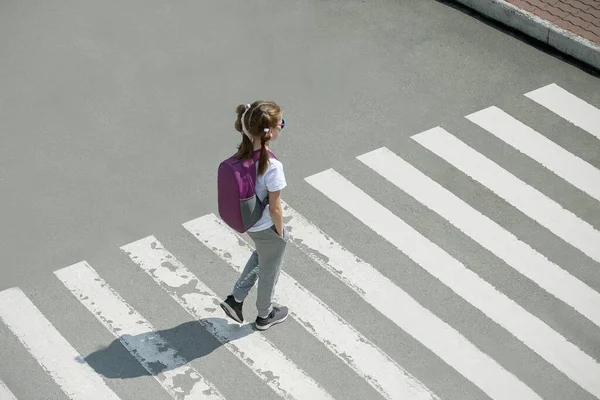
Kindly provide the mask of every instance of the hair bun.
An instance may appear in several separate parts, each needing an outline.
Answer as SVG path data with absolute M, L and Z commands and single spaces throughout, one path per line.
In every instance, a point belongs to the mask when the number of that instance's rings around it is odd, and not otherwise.
M 241 104 L 236 107 L 236 113 L 239 115 L 243 114 L 244 112 L 248 110 L 251 106 L 250 104 Z

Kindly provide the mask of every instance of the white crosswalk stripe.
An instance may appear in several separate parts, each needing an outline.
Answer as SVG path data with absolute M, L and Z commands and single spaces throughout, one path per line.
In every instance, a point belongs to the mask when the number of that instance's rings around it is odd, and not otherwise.
M 444 218 L 508 264 L 546 290 L 572 307 L 600 327 L 600 294 L 552 262 L 508 231 L 481 213 L 386 148 L 381 148 L 362 155 L 357 158 L 389 181 Z
M 436 354 L 447 363 L 480 388 L 493 399 L 509 399 L 513 398 L 538 399 L 539 396 L 470 342 L 456 330 L 423 307 L 408 294 L 369 264 L 348 251 L 286 204 L 286 215 L 289 215 L 290 238 L 310 257 L 342 281 L 394 323 Z M 348 191 L 335 181 L 338 176 L 334 171 L 326 171 L 320 174 L 307 178 L 311 184 L 328 196 L 338 190 L 336 200 L 343 196 L 366 205 L 357 198 L 361 193 Z M 378 213 L 370 203 L 365 209 L 368 213 Z M 392 219 L 388 218 L 387 223 L 390 230 L 396 230 Z
M 541 88 L 529 92 L 524 95 L 579 127 L 585 130 L 599 139 L 600 139 L 600 110 L 592 105 L 569 92 L 556 84 L 552 83 Z
M 490 107 L 466 116 L 466 118 L 478 125 L 521 152 L 535 160 L 548 169 L 600 202 L 600 171 L 588 163 L 559 146 L 555 143 L 505 112 L 496 107 Z
M 88 263 L 84 261 L 62 269 L 54 273 L 72 293 L 136 358 L 140 363 L 161 385 L 174 399 L 189 400 L 195 399 L 202 400 L 224 400 L 224 398 L 214 385 L 206 381 L 197 370 L 186 364 L 186 360 L 176 354 L 175 350 L 159 335 L 148 321 L 130 306 L 98 275 Z M 159 365 L 163 372 L 156 371 L 153 365 Z
M 498 323 L 585 389 L 600 397 L 600 365 L 593 359 L 545 324 L 512 301 L 443 250 L 423 236 L 398 217 L 335 171 L 330 169 L 306 178 L 308 182 L 379 235 L 388 241 L 467 301 Z M 505 395 L 516 397 L 516 390 L 526 390 L 516 381 L 512 381 L 513 388 L 503 387 Z
M 108 387 L 104 381 L 43 315 L 40 311 L 19 288 L 12 288 L 0 292 L 0 318 L 11 330 L 23 345 L 70 399 L 77 400 L 119 400 L 118 396 Z
M 332 290 L 350 288 L 373 313 L 368 317 L 386 324 L 417 341 L 439 368 L 460 377 L 467 389 L 457 398 L 534 399 L 553 395 L 538 371 L 549 371 L 555 379 L 550 386 L 566 383 L 566 398 L 600 398 L 600 364 L 592 342 L 600 335 L 600 294 L 596 283 L 579 279 L 523 241 L 500 221 L 496 222 L 384 146 L 356 156 L 359 165 L 367 165 L 359 174 L 383 177 L 388 186 L 368 194 L 332 168 L 304 177 L 310 190 L 301 194 L 313 200 L 315 215 L 326 209 L 335 217 L 350 218 L 372 230 L 372 237 L 379 237 L 413 260 L 432 281 L 432 289 L 452 290 L 453 307 L 478 311 L 477 318 L 488 317 L 491 337 L 504 335 L 526 352 L 502 355 L 487 340 L 469 339 L 482 334 L 465 323 L 458 329 L 414 299 L 395 281 L 345 247 L 348 238 L 331 238 L 325 225 L 313 222 L 282 200 L 284 219 L 290 242 L 316 265 L 332 275 Z M 268 339 L 271 332 L 258 332 L 248 320 L 240 325 L 228 318 L 218 306 L 222 298 L 165 248 L 153 234 L 120 247 L 135 274 L 148 274 L 152 290 L 168 293 L 162 301 L 175 302 L 223 345 L 225 356 L 238 358 L 226 366 L 233 376 L 243 369 L 257 385 L 256 391 L 284 399 L 333 399 L 335 382 L 324 382 L 307 360 L 292 360 L 285 345 L 277 346 Z M 157 398 L 225 400 L 222 389 L 205 378 L 204 363 L 191 364 L 160 332 L 125 300 L 135 291 L 149 290 L 140 283 L 116 291 L 85 260 L 54 271 L 68 301 L 81 303 L 96 319 L 87 318 L 100 329 L 109 331 L 161 387 Z M 360 389 L 379 392 L 381 399 L 435 400 L 448 397 L 444 390 L 456 384 L 418 374 L 422 364 L 386 353 L 359 327 L 351 324 L 311 291 L 311 286 L 293 278 L 284 270 L 280 275 L 274 301 L 289 306 L 294 323 L 276 329 L 291 329 L 298 324 L 332 354 L 324 354 L 347 369 Z M 414 141 L 476 182 L 512 207 L 563 240 L 562 246 L 573 246 L 591 259 L 590 264 L 600 263 L 600 232 L 581 218 L 576 204 L 560 204 L 438 126 L 412 136 Z M 120 400 L 116 393 L 127 389 L 127 381 L 112 382 L 101 376 L 58 331 L 65 329 L 64 321 L 49 321 L 20 287 L 0 291 L 0 320 L 40 366 L 70 400 Z M 382 190 L 403 191 L 425 207 L 425 213 L 439 215 L 468 238 L 538 286 L 547 300 L 569 306 L 562 308 L 579 326 L 570 327 L 550 313 L 531 312 L 509 296 L 509 286 L 501 292 L 376 200 Z M 551 179 L 567 183 L 600 202 L 600 169 L 563 148 L 501 109 L 491 106 L 464 117 L 554 174 Z M 181 236 L 190 234 L 203 245 L 189 248 L 195 255 L 200 250 L 240 273 L 254 247 L 209 210 L 182 224 Z M 571 123 L 600 140 L 600 110 L 554 83 L 526 93 L 526 97 Z M 7 385 L 0 379 L 0 399 L 17 400 Z M 17 368 L 6 367 L 0 373 L 20 374 Z M 582 335 L 579 327 L 593 327 L 594 331 Z M 0 357 L 11 357 L 0 347 Z M 31 299 L 52 297 L 31 294 Z M 201 258 L 197 269 L 204 273 Z M 216 351 L 210 357 L 223 357 Z M 514 367 L 523 360 L 523 368 Z
M 495 163 L 440 127 L 436 127 L 411 137 L 417 142 L 467 175 L 485 186 L 506 201 L 570 244 L 579 249 L 595 261 L 600 262 L 600 232 L 554 201 L 516 177 Z
M 17 400 L 16 396 L 11 392 L 4 382 L 0 380 L 0 400 Z
M 529 313 L 436 245 L 423 236 L 364 192 L 355 186 L 335 171 L 330 169 L 307 178 L 308 182 L 367 226 L 384 238 L 471 304 L 482 311 L 549 362 L 595 396 L 600 397 L 600 364 L 552 329 L 542 321 Z M 526 389 L 513 380 L 510 390 L 510 396 L 521 398 L 515 394 Z
M 414 399 L 437 399 L 438 397 L 405 371 L 372 343 L 284 271 L 281 271 L 274 301 L 289 306 L 291 314 L 296 320 L 387 399 L 409 398 Z M 242 270 L 254 248 L 214 215 L 210 214 L 183 224 L 185 228 L 238 272 Z
M 285 398 L 292 399 L 334 399 L 327 392 L 261 334 L 255 332 L 250 324 L 240 326 L 230 325 L 224 320 L 219 305 L 221 299 L 208 287 L 169 252 L 162 245 L 155 237 L 150 236 L 121 247 L 138 266 L 148 274 L 178 303 L 199 322 L 232 353 L 277 393 Z
M 319 179 L 319 175 L 312 177 L 311 181 L 316 187 L 420 264 L 464 298 L 509 331 L 529 347 L 585 389 L 600 398 L 600 364 L 559 334 L 480 278 L 456 260 L 405 224 L 402 220 L 340 176 L 331 172 Z M 421 177 L 405 163 L 388 151 L 375 151 L 359 157 L 364 162 L 401 187 L 410 186 L 402 183 L 413 178 L 410 193 L 414 193 L 415 186 L 425 191 L 433 185 Z M 447 207 L 458 202 L 437 187 L 428 194 L 428 202 L 437 201 Z M 573 289 L 584 288 L 580 281 L 576 281 Z M 496 237 L 492 239 L 501 247 L 504 243 Z M 565 278 L 564 272 L 556 271 L 558 277 Z M 597 300 L 590 306 L 598 307 L 597 296 L 590 299 Z M 478 219 L 461 218 L 464 223 Z M 345 199 L 338 195 L 334 197 L 334 193 L 344 193 Z M 598 294 L 588 289 L 586 294 Z M 507 247 L 503 247 L 508 252 L 512 251 Z

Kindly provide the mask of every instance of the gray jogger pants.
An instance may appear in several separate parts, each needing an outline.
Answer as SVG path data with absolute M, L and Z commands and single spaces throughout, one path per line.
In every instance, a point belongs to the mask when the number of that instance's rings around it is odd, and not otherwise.
M 267 317 L 272 310 L 272 298 L 280 273 L 284 254 L 289 236 L 286 228 L 284 227 L 283 237 L 279 236 L 275 230 L 274 225 L 270 228 L 256 232 L 247 232 L 255 244 L 255 250 L 247 261 L 246 265 L 234 287 L 233 295 L 237 301 L 244 301 L 250 291 L 258 278 L 258 288 L 256 305 L 259 317 Z

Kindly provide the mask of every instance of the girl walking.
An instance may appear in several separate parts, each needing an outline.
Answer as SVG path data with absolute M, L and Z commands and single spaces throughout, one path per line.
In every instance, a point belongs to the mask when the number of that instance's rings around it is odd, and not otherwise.
M 285 320 L 288 315 L 288 307 L 272 305 L 273 293 L 279 277 L 289 233 L 284 229 L 282 208 L 280 200 L 281 190 L 286 186 L 286 182 L 282 163 L 270 155 L 269 142 L 278 138 L 285 124 L 280 107 L 273 101 L 257 101 L 252 104 L 240 105 L 235 109 L 238 116 L 234 127 L 243 135 L 236 156 L 239 160 L 251 159 L 258 151 L 259 155 L 257 167 L 255 190 L 259 199 L 268 199 L 268 204 L 265 208 L 261 218 L 246 231 L 254 242 L 256 250 L 252 253 L 231 292 L 221 304 L 222 309 L 231 318 L 240 323 L 244 321 L 242 310 L 244 301 L 258 278 L 258 288 L 256 304 L 258 315 L 255 322 L 257 329 L 264 330 Z

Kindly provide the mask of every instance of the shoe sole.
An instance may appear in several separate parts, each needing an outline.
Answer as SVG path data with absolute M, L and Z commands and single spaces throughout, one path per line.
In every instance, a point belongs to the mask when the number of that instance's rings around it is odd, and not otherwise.
M 268 324 L 264 325 L 259 325 L 259 324 L 255 322 L 256 329 L 259 330 L 263 331 L 274 325 L 279 324 L 285 321 L 289 315 L 289 313 L 288 312 L 282 319 L 274 321 Z
M 227 303 L 223 302 L 220 305 L 224 312 L 232 319 L 239 323 L 243 323 L 243 318 L 241 321 L 235 312 Z

